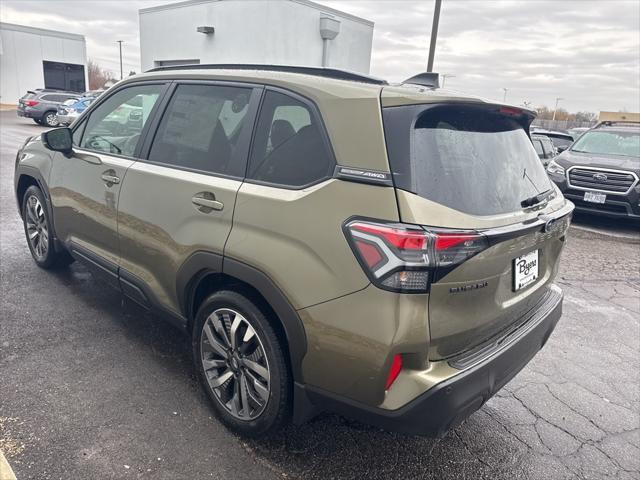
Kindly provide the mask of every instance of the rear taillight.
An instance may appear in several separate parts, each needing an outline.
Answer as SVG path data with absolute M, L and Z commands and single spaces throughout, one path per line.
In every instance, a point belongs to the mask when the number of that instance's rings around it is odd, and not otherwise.
M 345 233 L 364 271 L 375 285 L 387 290 L 410 293 L 422 293 L 428 291 L 430 283 L 438 270 L 448 270 L 487 248 L 488 244 L 486 237 L 474 231 L 452 231 L 440 229 L 428 229 L 418 226 L 402 224 L 388 224 L 366 221 L 355 220 L 345 224 Z
M 26 106 L 32 107 L 37 105 L 41 102 L 34 100 L 27 100 L 24 102 Z

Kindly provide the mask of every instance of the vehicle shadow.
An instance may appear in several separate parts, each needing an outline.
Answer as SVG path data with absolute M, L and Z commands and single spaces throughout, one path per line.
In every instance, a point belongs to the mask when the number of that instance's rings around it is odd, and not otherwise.
M 524 461 L 530 453 L 527 446 L 506 430 L 495 417 L 496 412 L 485 406 L 466 422 L 440 439 L 402 435 L 359 423 L 334 414 L 323 414 L 301 426 L 288 425 L 272 437 L 265 439 L 247 439 L 237 436 L 238 443 L 261 463 L 283 478 L 389 479 L 500 478 L 503 471 L 506 479 L 529 475 L 530 462 Z M 83 266 L 75 264 L 68 269 L 52 273 L 57 282 L 64 284 L 93 310 L 104 312 L 100 321 L 108 320 L 112 323 L 108 328 L 117 328 L 131 343 L 130 348 L 146 358 L 162 365 L 162 371 L 186 385 L 187 395 L 194 394 L 194 401 L 202 404 L 214 414 L 207 397 L 199 386 L 195 370 L 192 365 L 190 339 L 176 328 L 130 301 L 124 299 L 119 293 L 95 279 Z
M 247 445 L 266 463 L 284 476 L 296 478 L 326 479 L 330 478 L 351 479 L 414 479 L 502 478 L 501 472 L 505 472 L 505 478 L 526 477 L 529 472 L 523 459 L 528 453 L 527 447 L 507 431 L 482 408 L 463 424 L 440 439 L 404 435 L 390 432 L 355 422 L 334 414 L 324 414 L 302 426 L 288 426 L 272 438 L 248 441 Z
M 629 236 L 637 236 L 640 240 L 640 221 L 629 219 L 608 218 L 608 217 L 593 215 L 581 212 L 575 212 L 572 221 L 573 225 L 595 230 L 605 233 L 615 234 Z

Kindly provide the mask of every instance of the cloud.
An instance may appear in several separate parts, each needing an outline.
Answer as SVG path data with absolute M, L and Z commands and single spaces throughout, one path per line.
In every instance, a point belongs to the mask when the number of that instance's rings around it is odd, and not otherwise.
M 637 0 L 582 0 L 578 1 L 520 0 L 443 0 L 434 70 L 455 76 L 447 78 L 447 87 L 495 99 L 502 99 L 504 87 L 508 89 L 508 101 L 518 104 L 526 99 L 536 105 L 554 105 L 556 97 L 563 97 L 561 105 L 570 110 L 619 110 L 640 111 L 640 5 Z M 0 18 L 4 21 L 83 34 L 87 39 L 88 55 L 115 73 L 119 70 L 117 40 L 124 40 L 124 69 L 140 71 L 137 9 L 172 2 L 168 0 L 148 1 L 80 1 L 76 0 L 36 1 L 3 0 Z M 317 0 L 321 4 L 372 20 L 375 24 L 371 69 L 371 74 L 399 82 L 426 68 L 434 1 L 379 1 Z

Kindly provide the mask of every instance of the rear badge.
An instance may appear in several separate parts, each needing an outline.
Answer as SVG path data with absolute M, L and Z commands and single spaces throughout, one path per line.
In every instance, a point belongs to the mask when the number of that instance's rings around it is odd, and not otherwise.
M 473 284 L 466 285 L 459 287 L 454 287 L 450 288 L 449 293 L 459 293 L 466 292 L 479 289 L 484 288 L 489 285 L 487 281 Z

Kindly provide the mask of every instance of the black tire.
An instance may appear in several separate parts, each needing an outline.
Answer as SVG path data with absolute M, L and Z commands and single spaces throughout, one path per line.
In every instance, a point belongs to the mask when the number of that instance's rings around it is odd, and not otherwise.
M 73 258 L 65 251 L 56 251 L 53 239 L 53 232 L 47 208 L 46 201 L 42 192 L 37 186 L 32 185 L 26 191 L 22 200 L 22 210 L 23 224 L 26 238 L 29 249 L 34 260 L 38 266 L 44 269 L 48 269 L 64 267 L 73 262 Z
M 56 111 L 51 110 L 53 111 L 48 111 L 43 115 L 42 120 L 43 124 L 49 127 L 55 127 L 59 126 L 59 122 L 57 118 L 57 114 Z
M 275 433 L 289 417 L 292 385 L 290 373 L 286 363 L 282 344 L 271 324 L 261 309 L 247 297 L 235 291 L 219 291 L 206 298 L 201 305 L 196 315 L 192 335 L 194 363 L 202 384 L 210 399 L 217 417 L 222 423 L 235 432 L 248 437 L 263 437 Z M 245 413 L 246 418 L 242 419 L 228 410 L 233 402 L 231 397 L 225 407 L 221 390 L 225 388 L 233 390 L 234 382 L 242 389 L 242 380 L 255 378 L 254 374 L 241 363 L 237 367 L 245 372 L 237 372 L 214 391 L 207 376 L 213 375 L 221 378 L 232 370 L 231 362 L 224 360 L 217 360 L 228 364 L 208 370 L 209 374 L 205 374 L 203 355 L 203 342 L 205 346 L 205 356 L 209 354 L 206 347 L 209 343 L 204 327 L 206 322 L 209 328 L 214 328 L 211 320 L 219 311 L 235 311 L 252 328 L 258 340 L 250 340 L 261 346 L 265 359 L 264 363 L 268 371 L 268 394 L 264 394 L 267 399 L 256 417 L 251 418 L 251 400 L 248 407 L 242 409 L 239 414 Z M 245 395 L 240 402 L 241 406 L 248 401 L 259 397 Z M 245 339 L 247 335 L 237 327 L 237 337 Z M 227 329 L 227 345 L 231 340 Z M 233 358 L 229 348 L 227 358 Z M 238 348 L 239 352 L 245 343 Z M 250 384 L 245 384 L 247 390 Z

